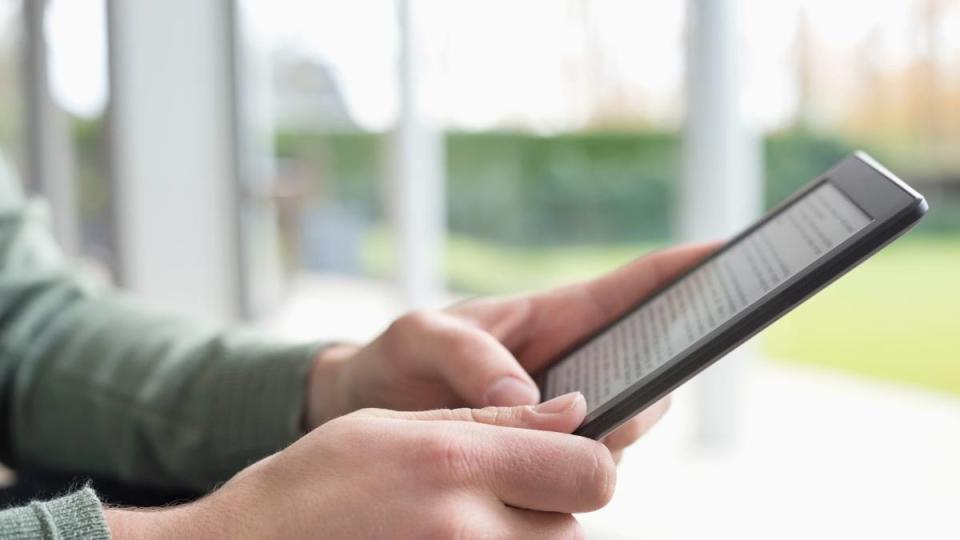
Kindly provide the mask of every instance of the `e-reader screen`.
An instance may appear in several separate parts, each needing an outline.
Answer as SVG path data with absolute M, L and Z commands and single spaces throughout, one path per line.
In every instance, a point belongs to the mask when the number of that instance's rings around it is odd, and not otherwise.
M 582 391 L 587 401 L 589 414 L 668 363 L 683 356 L 684 352 L 712 332 L 771 293 L 784 282 L 811 266 L 821 257 L 871 223 L 872 219 L 830 181 L 825 181 L 737 242 L 728 246 L 716 256 L 642 305 L 636 310 L 559 361 L 547 371 L 543 387 L 543 400 L 574 391 Z

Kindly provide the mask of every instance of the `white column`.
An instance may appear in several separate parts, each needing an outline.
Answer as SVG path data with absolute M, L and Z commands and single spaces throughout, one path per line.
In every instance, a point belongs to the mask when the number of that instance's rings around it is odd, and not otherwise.
M 42 196 L 50 206 L 53 233 L 61 247 L 70 255 L 77 255 L 79 251 L 80 224 L 77 210 L 76 189 L 73 172 L 74 167 L 73 152 L 68 117 L 54 102 L 50 90 L 48 72 L 48 50 L 45 33 L 45 17 L 48 4 L 47 0 L 22 1 L 24 36 L 23 60 L 24 102 L 24 130 L 26 137 L 25 180 L 28 194 Z
M 263 31 L 258 31 L 252 7 L 253 0 L 233 0 L 231 29 L 233 94 L 234 170 L 238 185 L 237 197 L 239 229 L 237 236 L 239 280 L 237 293 L 240 299 L 241 314 L 245 318 L 251 318 L 272 308 L 280 301 L 283 291 L 284 279 L 280 253 L 276 196 L 275 126 L 273 104 L 273 83 L 269 46 L 256 40 Z
M 417 25 L 416 8 L 421 8 L 423 4 L 407 0 L 400 0 L 398 7 L 400 42 L 398 65 L 399 87 L 399 106 L 397 123 L 393 136 L 390 193 L 392 208 L 392 224 L 396 246 L 397 276 L 406 307 L 415 308 L 433 304 L 441 297 L 444 283 L 443 260 L 445 233 L 444 144 L 442 132 L 424 118 L 421 105 L 422 98 L 419 87 L 422 79 L 417 48 Z
M 234 138 L 232 118 L 230 9 L 228 0 L 112 0 L 109 4 L 112 114 L 112 152 L 121 282 L 150 303 L 164 309 L 215 320 L 232 319 L 239 311 L 237 197 L 234 173 Z
M 684 133 L 684 167 L 680 206 L 682 238 L 691 241 L 729 237 L 756 218 L 762 205 L 762 191 L 759 142 L 747 130 L 742 118 L 738 75 L 735 18 L 736 0 L 689 0 L 686 66 L 686 105 L 687 115 Z M 737 403 L 744 351 L 740 349 L 714 365 L 696 379 L 696 440 L 702 446 L 721 446 L 733 441 L 738 411 Z

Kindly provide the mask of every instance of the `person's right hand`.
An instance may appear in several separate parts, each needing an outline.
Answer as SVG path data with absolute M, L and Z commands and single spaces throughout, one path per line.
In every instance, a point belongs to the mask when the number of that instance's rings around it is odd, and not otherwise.
M 406 412 L 366 409 L 332 420 L 284 450 L 245 469 L 215 493 L 195 503 L 159 512 L 107 511 L 107 517 L 115 538 L 152 537 L 154 532 L 182 537 L 275 538 L 488 538 L 547 539 L 582 538 L 582 532 L 572 513 L 598 510 L 613 497 L 616 469 L 609 450 L 599 442 L 568 434 L 582 422 L 587 406 L 579 393 L 562 396 L 536 406 Z

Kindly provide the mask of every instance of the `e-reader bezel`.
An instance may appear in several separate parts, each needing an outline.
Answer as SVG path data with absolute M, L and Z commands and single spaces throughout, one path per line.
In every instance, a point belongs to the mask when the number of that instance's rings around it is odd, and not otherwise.
M 759 220 L 698 264 L 676 278 L 607 325 L 573 345 L 547 365 L 552 366 L 589 343 L 746 237 L 825 182 L 830 182 L 873 220 L 862 229 L 826 253 L 808 267 L 794 275 L 663 365 L 647 375 L 589 414 L 575 433 L 588 438 L 599 439 L 679 386 L 845 273 L 908 230 L 923 216 L 928 207 L 923 197 L 865 153 L 859 150 L 807 184 L 767 213 Z M 543 390 L 549 368 L 534 376 L 538 386 Z

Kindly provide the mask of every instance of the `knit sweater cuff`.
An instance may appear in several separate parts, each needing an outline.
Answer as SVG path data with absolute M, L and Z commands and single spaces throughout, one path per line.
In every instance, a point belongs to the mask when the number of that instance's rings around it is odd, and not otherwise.
M 318 343 L 298 346 L 248 343 L 243 347 L 234 348 L 230 362 L 225 363 L 217 373 L 217 381 L 209 386 L 208 402 L 212 424 L 208 428 L 215 442 L 208 457 L 207 467 L 216 477 L 227 478 L 250 463 L 285 447 L 303 435 L 303 415 L 308 375 L 316 356 L 325 345 Z
M 72 540 L 77 539 L 110 540 L 110 533 L 105 520 L 101 503 L 92 489 L 85 488 L 64 497 L 45 502 L 35 501 L 26 506 L 0 511 L 0 537 L 7 539 L 27 539 Z

